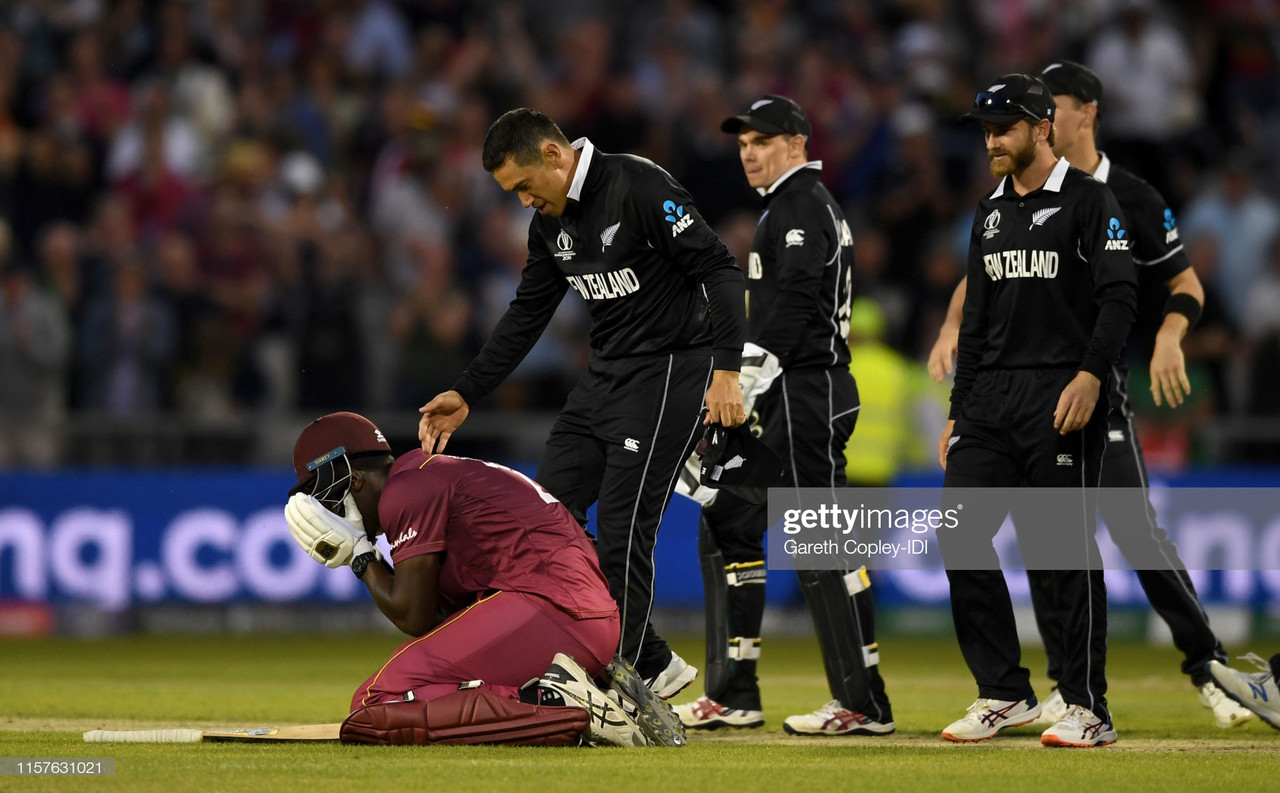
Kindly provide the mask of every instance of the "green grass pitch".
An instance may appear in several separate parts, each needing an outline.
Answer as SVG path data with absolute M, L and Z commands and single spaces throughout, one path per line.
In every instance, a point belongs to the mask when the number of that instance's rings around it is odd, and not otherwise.
M 1022 728 L 979 745 L 951 745 L 938 735 L 977 695 L 953 641 L 888 637 L 881 645 L 881 664 L 894 704 L 898 733 L 888 738 L 796 738 L 780 731 L 785 715 L 813 709 L 829 699 L 813 639 L 766 639 L 761 666 L 767 723 L 765 729 L 692 734 L 688 748 L 658 750 L 585 749 L 352 747 L 330 744 L 93 745 L 80 742 L 84 729 L 248 727 L 340 721 L 352 691 L 397 645 L 396 636 L 375 634 L 344 636 L 139 637 L 105 640 L 0 641 L 0 757 L 115 757 L 116 773 L 111 777 L 64 779 L 0 776 L 0 791 L 271 791 L 434 790 L 456 793 L 519 790 L 576 791 L 837 791 L 1096 790 L 1239 793 L 1279 789 L 1280 733 L 1255 720 L 1230 731 L 1218 729 L 1179 670 L 1176 651 L 1131 643 L 1113 643 L 1110 663 L 1111 701 L 1121 739 L 1115 746 L 1094 751 L 1040 748 L 1037 731 Z M 699 638 L 674 641 L 676 649 L 695 663 L 702 655 Z M 1031 649 L 1025 660 L 1033 670 L 1043 669 L 1043 655 Z M 698 682 L 677 701 L 696 697 Z

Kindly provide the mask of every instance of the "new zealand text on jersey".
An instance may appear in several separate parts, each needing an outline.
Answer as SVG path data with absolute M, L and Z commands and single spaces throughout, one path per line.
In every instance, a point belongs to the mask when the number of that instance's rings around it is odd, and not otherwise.
M 1031 250 L 1007 250 L 983 255 L 984 269 L 992 280 L 1033 277 L 1055 279 L 1058 271 L 1059 257 L 1057 251 Z
M 640 286 L 637 276 L 630 267 L 603 273 L 587 273 L 580 275 L 565 275 L 570 284 L 584 299 L 613 299 L 631 294 L 639 290 Z

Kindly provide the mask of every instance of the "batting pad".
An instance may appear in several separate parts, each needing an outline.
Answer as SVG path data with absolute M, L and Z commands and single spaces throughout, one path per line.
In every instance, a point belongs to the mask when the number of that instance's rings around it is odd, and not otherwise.
M 341 738 L 344 743 L 390 745 L 449 745 L 494 744 L 534 746 L 557 746 L 575 744 L 589 726 L 590 714 L 581 707 L 536 706 L 500 696 L 484 688 L 457 691 L 431 701 L 385 702 L 358 708 L 341 724 Z

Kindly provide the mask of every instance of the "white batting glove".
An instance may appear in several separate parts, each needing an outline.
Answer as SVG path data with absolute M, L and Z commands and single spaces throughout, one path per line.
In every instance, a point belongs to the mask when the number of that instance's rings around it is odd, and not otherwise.
M 286 521 L 295 540 L 310 557 L 330 568 L 348 565 L 355 556 L 374 551 L 374 547 L 364 534 L 349 521 L 332 513 L 313 497 L 303 493 L 297 493 L 290 498 L 285 508 Z
M 360 534 L 367 536 L 364 525 L 363 517 L 354 499 L 352 492 L 349 489 L 342 502 L 344 506 L 344 519 L 351 524 L 355 531 Z
M 756 399 L 769 390 L 775 380 L 783 372 L 779 360 L 774 354 L 751 342 L 744 344 L 739 380 L 740 388 L 743 394 L 745 413 L 750 417 Z

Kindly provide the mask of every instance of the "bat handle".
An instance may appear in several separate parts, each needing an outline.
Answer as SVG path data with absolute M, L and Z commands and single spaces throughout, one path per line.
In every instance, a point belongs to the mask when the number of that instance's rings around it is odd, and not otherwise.
M 83 740 L 87 743 L 117 743 L 121 742 L 136 743 L 194 743 L 203 741 L 203 731 L 191 729 L 164 729 L 162 730 L 91 730 L 83 733 Z

